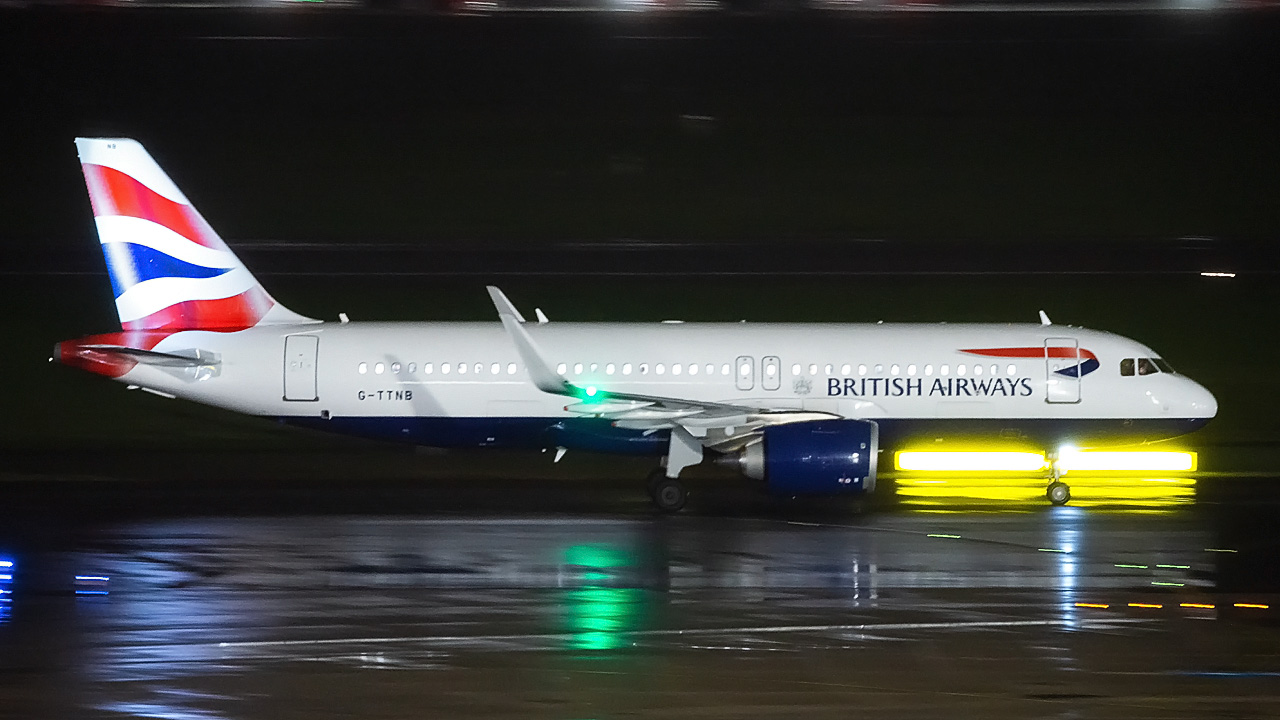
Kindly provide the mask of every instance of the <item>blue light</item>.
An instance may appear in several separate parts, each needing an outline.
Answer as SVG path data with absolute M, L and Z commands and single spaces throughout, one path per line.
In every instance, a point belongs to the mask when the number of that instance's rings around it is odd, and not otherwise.
M 78 575 L 74 577 L 76 581 L 90 581 L 105 582 L 109 581 L 109 577 L 103 576 L 82 576 Z

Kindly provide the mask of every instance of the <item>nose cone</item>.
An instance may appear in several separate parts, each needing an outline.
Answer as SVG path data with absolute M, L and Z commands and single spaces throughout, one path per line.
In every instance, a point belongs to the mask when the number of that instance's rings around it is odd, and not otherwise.
M 1212 393 L 1194 381 L 1187 380 L 1188 387 L 1185 395 L 1187 399 L 1188 417 L 1207 420 L 1216 416 L 1218 409 L 1218 403 Z

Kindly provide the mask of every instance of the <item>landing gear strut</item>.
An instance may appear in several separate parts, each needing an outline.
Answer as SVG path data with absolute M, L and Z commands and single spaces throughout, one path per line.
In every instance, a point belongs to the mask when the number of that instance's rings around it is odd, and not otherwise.
M 687 490 L 678 478 L 667 477 L 665 469 L 657 468 L 648 476 L 648 487 L 650 495 L 656 507 L 660 510 L 667 513 L 675 513 L 683 508 L 687 500 Z
M 677 426 L 671 429 L 669 449 L 664 461 L 664 466 L 654 470 L 648 477 L 648 488 L 654 503 L 661 511 L 669 513 L 677 512 L 683 508 L 687 500 L 687 490 L 678 478 L 681 471 L 686 468 L 702 462 L 704 454 L 701 441 L 687 429 L 681 426 Z

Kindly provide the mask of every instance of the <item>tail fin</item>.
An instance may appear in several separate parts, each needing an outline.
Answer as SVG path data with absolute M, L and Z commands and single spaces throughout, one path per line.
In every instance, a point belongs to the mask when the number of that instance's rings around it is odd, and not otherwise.
M 289 311 L 270 296 L 139 143 L 125 138 L 76 138 L 76 143 L 114 293 L 119 317 L 124 330 L 238 330 L 261 324 L 289 324 L 318 322 Z

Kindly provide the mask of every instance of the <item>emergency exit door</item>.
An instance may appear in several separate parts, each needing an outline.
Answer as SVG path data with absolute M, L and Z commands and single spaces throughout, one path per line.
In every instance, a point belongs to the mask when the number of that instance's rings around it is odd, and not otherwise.
M 755 361 L 753 356 L 740 356 L 736 359 L 734 372 L 735 378 L 735 385 L 738 390 L 746 391 L 754 388 L 755 380 Z
M 318 401 L 317 384 L 318 335 L 290 335 L 285 337 L 284 364 L 284 401 Z
M 1080 356 L 1077 339 L 1072 338 L 1046 338 L 1045 343 L 1046 379 L 1047 403 L 1079 403 L 1081 398 L 1080 382 L 1082 361 Z

